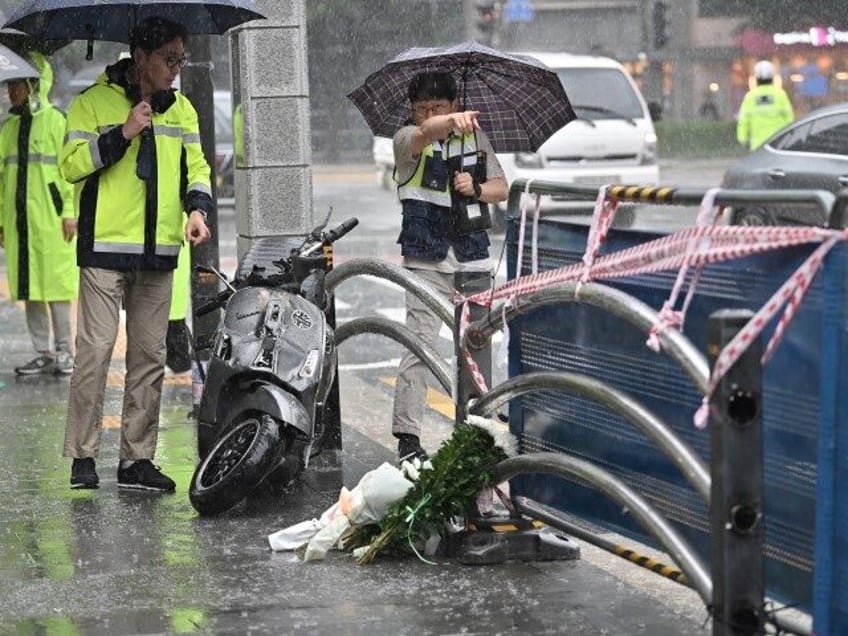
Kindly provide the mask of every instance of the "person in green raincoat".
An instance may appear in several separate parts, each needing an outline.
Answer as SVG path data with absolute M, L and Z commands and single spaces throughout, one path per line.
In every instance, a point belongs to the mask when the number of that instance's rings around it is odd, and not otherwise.
M 24 301 L 28 331 L 38 356 L 14 370 L 18 375 L 52 374 L 71 374 L 74 363 L 71 350 L 71 301 L 77 298 L 79 273 L 76 263 L 76 223 L 72 186 L 63 179 L 58 170 L 58 158 L 63 146 L 66 120 L 64 114 L 49 102 L 48 95 L 53 79 L 52 68 L 43 53 L 31 52 L 29 57 L 41 74 L 40 79 L 24 77 L 6 81 L 11 108 L 10 115 L 0 130 L 0 245 L 5 250 L 10 294 L 13 300 Z

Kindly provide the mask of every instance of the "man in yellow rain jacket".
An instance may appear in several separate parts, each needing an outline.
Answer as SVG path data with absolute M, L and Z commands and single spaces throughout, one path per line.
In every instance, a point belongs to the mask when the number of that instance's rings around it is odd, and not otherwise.
M 740 107 L 737 124 L 737 141 L 750 150 L 756 150 L 775 133 L 794 121 L 794 111 L 788 96 L 782 88 L 774 85 L 774 66 L 770 61 L 764 60 L 757 63 L 753 69 L 757 86 L 746 94 Z
M 126 369 L 117 478 L 118 487 L 170 492 L 176 484 L 152 463 L 156 448 L 166 352 L 166 337 L 174 271 L 183 239 L 197 246 L 211 236 L 204 219 L 212 209 L 210 169 L 202 154 L 196 112 L 187 98 L 171 88 L 186 60 L 185 47 L 188 32 L 180 25 L 155 16 L 142 21 L 131 33 L 130 57 L 107 67 L 95 83 L 70 103 L 65 144 L 60 163 L 62 173 L 75 187 L 75 204 L 78 211 L 78 260 L 80 279 L 76 364 L 72 377 L 63 455 L 72 458 L 71 488 L 97 488 L 100 482 L 94 464 L 100 450 L 101 418 L 107 374 L 118 329 L 122 302 L 126 312 Z
M 40 78 L 18 78 L 6 82 L 11 106 L 11 115 L 0 130 L 0 244 L 5 250 L 11 299 L 24 301 L 28 329 L 37 357 L 14 370 L 20 375 L 53 374 L 71 374 L 74 362 L 71 353 L 71 301 L 77 297 L 78 271 L 74 259 L 76 224 L 73 202 L 73 188 L 59 174 L 58 157 L 62 149 L 65 126 L 65 115 L 50 103 L 48 97 L 53 78 L 51 66 L 43 55 L 33 52 L 29 57 L 41 74 Z M 51 346 L 51 324 L 54 342 Z

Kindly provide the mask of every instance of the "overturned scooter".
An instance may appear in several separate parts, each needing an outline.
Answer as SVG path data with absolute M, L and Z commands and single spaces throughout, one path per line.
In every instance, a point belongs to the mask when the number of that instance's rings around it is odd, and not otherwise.
M 358 219 L 352 218 L 330 230 L 316 229 L 301 243 L 286 247 L 280 239 L 259 239 L 246 254 L 235 280 L 231 282 L 214 269 L 204 270 L 220 277 L 227 286 L 214 299 L 195 310 L 200 315 L 224 307 L 223 317 L 213 337 L 198 415 L 198 451 L 200 460 L 192 478 L 189 495 L 193 507 L 202 515 L 215 515 L 231 509 L 262 484 L 264 488 L 280 494 L 319 450 L 324 432 L 323 408 L 333 382 L 336 366 L 336 353 L 333 332 L 327 321 L 324 279 L 328 264 L 323 249 L 358 225 Z M 246 272 L 245 262 L 250 260 L 271 264 L 271 268 L 254 263 Z M 290 252 L 277 260 L 266 256 L 275 252 Z

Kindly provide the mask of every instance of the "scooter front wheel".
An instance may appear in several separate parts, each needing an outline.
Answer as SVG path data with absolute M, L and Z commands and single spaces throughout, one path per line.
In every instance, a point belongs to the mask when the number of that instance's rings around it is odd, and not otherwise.
M 190 485 L 189 496 L 192 506 L 202 515 L 213 515 L 222 513 L 234 507 L 261 483 L 274 466 L 277 459 L 281 434 L 279 424 L 268 414 L 250 414 L 230 427 L 196 468 Z

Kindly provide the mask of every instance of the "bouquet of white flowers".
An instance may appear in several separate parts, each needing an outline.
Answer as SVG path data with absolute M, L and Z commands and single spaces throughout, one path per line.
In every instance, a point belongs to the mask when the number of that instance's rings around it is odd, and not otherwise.
M 296 550 L 306 561 L 323 559 L 330 548 L 337 547 L 352 551 L 360 564 L 370 563 L 379 553 L 390 550 L 411 550 L 422 559 L 421 552 L 432 555 L 442 536 L 456 519 L 463 519 L 472 508 L 481 489 L 492 486 L 495 465 L 516 452 L 515 438 L 502 425 L 481 417 L 469 416 L 466 423 L 458 425 L 449 439 L 445 441 L 430 461 L 404 461 L 399 469 L 387 463 L 367 473 L 351 491 L 342 488 L 339 500 L 319 518 L 296 524 L 267 536 L 273 550 Z
M 433 538 L 445 534 L 453 519 L 463 519 L 472 508 L 481 489 L 492 484 L 495 465 L 516 452 L 515 438 L 501 425 L 481 417 L 469 416 L 466 423 L 456 426 L 451 437 L 444 442 L 432 459 L 419 469 L 414 464 L 405 470 L 414 484 L 400 501 L 390 507 L 383 518 L 375 524 L 352 527 L 341 536 L 342 548 L 354 551 L 360 564 L 370 563 L 379 553 L 389 550 L 411 550 L 420 557 L 419 551 L 427 544 L 433 545 Z

